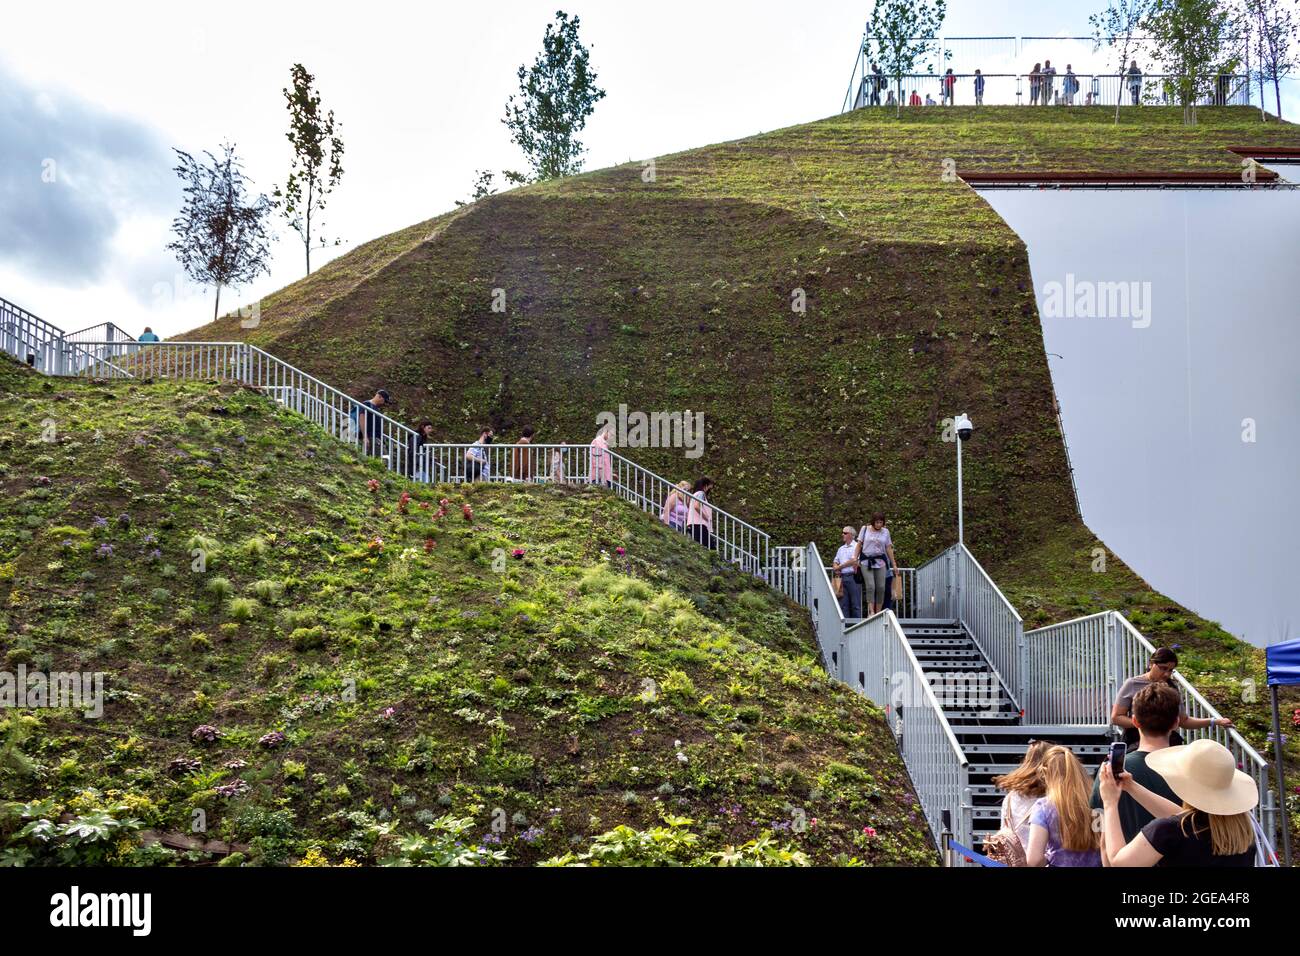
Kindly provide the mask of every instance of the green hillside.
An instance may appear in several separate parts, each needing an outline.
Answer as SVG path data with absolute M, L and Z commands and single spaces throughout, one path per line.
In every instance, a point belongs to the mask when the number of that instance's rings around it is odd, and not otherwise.
M 251 391 L 199 383 L 87 383 L 41 377 L 6 360 L 0 363 L 0 480 L 10 505 L 0 516 L 0 670 L 104 672 L 103 718 L 54 709 L 0 712 L 0 864 L 64 862 L 443 863 L 844 863 L 930 865 L 938 861 L 891 735 L 875 707 L 821 671 L 805 612 L 605 492 L 583 487 L 418 487 L 394 478 Z M 196 847 L 184 853 L 145 842 L 188 837 Z M 190 833 L 199 810 L 207 831 Z
M 1243 701 L 1242 680 L 1262 675 L 1262 654 L 1156 592 L 1110 554 L 1104 575 L 1091 572 L 1096 538 L 1076 517 L 1024 244 L 974 190 L 943 177 L 946 159 L 962 172 L 1168 173 L 1241 170 L 1229 147 L 1300 146 L 1300 129 L 1244 108 L 1202 108 L 1197 127 L 1184 126 L 1179 108 L 1125 109 L 1117 126 L 1109 109 L 958 108 L 907 110 L 867 109 L 726 143 L 510 191 L 367 244 L 262 301 L 262 327 L 243 331 L 232 318 L 192 331 L 187 339 L 248 339 L 358 395 L 383 384 L 398 398 L 397 416 L 413 422 L 428 417 L 443 440 L 468 441 L 488 422 L 508 441 L 530 423 L 544 440 L 587 440 L 601 410 L 703 411 L 708 451 L 696 461 L 677 450 L 632 448 L 634 459 L 674 479 L 707 473 L 718 481 L 716 500 L 786 542 L 835 542 L 835 529 L 879 509 L 888 512 L 901 562 L 918 564 L 955 540 L 953 448 L 941 439 L 943 418 L 966 410 L 980 428 L 965 465 L 967 540 L 1032 626 L 1113 607 L 1124 611 L 1155 640 L 1179 645 L 1186 673 L 1264 750 L 1267 730 L 1263 701 Z M 790 309 L 796 289 L 806 295 L 806 313 Z M 506 312 L 491 310 L 496 289 L 504 290 Z

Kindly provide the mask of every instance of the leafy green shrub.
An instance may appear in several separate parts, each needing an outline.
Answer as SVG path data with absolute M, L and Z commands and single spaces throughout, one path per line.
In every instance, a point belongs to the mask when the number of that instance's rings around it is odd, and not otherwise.
M 312 627 L 298 628 L 292 631 L 290 635 L 290 644 L 295 650 L 304 651 L 323 647 L 326 642 L 325 632 L 323 626 L 317 625 Z
M 249 620 L 256 615 L 261 606 L 257 600 L 239 597 L 230 599 L 227 604 L 227 612 L 233 619 L 241 621 Z
M 223 577 L 214 577 L 207 582 L 205 589 L 219 599 L 223 599 L 229 596 L 233 593 L 233 586 L 227 578 Z

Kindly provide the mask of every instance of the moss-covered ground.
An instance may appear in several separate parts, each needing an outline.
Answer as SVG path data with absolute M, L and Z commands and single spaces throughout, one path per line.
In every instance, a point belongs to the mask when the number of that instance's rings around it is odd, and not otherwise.
M 105 709 L 98 720 L 69 709 L 0 710 L 0 863 L 576 864 L 715 863 L 933 865 L 937 858 L 890 732 L 874 706 L 821 672 L 805 612 L 606 492 L 584 487 L 415 486 L 393 477 L 251 391 L 201 383 L 87 383 L 41 377 L 6 360 L 0 364 L 0 480 L 7 503 L 0 518 L 0 670 L 103 672 Z M 146 845 L 145 834 L 177 833 L 235 845 L 231 855 Z

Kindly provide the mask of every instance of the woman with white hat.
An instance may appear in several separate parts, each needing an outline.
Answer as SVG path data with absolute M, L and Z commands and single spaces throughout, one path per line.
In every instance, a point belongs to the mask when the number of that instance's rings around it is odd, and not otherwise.
M 1251 777 L 1237 769 L 1236 760 L 1228 749 L 1212 739 L 1200 738 L 1189 744 L 1147 753 L 1146 766 L 1161 776 L 1183 803 L 1181 807 L 1145 789 L 1126 772 L 1117 781 L 1107 761 L 1100 769 L 1100 788 L 1103 805 L 1103 853 L 1105 865 L 1123 867 L 1182 866 L 1250 867 L 1255 863 L 1255 828 L 1250 814 L 1259 801 L 1257 786 Z M 1125 846 L 1118 807 L 1121 792 L 1126 792 L 1157 817 Z

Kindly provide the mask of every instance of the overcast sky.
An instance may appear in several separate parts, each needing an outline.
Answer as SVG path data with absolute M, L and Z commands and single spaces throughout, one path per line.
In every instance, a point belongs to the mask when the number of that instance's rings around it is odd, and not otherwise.
M 326 228 L 344 244 L 315 254 L 314 265 L 366 240 L 445 211 L 470 192 L 476 169 L 524 168 L 500 121 L 519 64 L 531 61 L 557 5 L 578 16 L 606 97 L 598 106 L 585 134 L 588 169 L 649 157 L 824 117 L 840 109 L 869 2 L 729 3 L 499 0 L 481 4 L 348 3 L 225 3 L 219 17 L 202 5 L 163 3 L 110 5 L 72 1 L 57 5 L 9 4 L 0 38 L 0 294 L 70 330 L 109 318 L 132 330 L 149 323 L 166 335 L 206 321 L 212 309 L 211 291 L 192 289 L 165 247 L 180 198 L 169 147 L 216 151 L 224 139 L 234 142 L 258 188 L 269 193 L 288 171 L 287 113 L 281 93 L 294 61 L 314 72 L 325 107 L 335 110 L 346 146 L 345 175 L 327 213 Z M 953 0 L 946 35 L 1085 35 L 1090 3 Z M 303 253 L 297 238 L 280 224 L 272 275 L 222 300 L 250 301 L 301 276 Z

